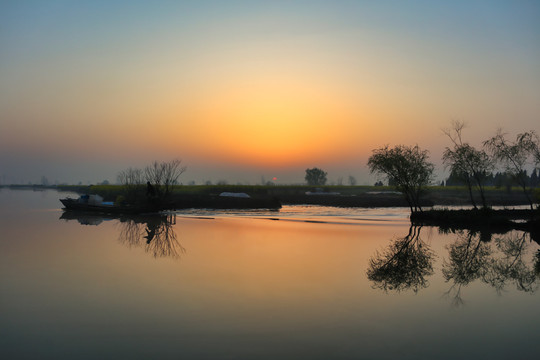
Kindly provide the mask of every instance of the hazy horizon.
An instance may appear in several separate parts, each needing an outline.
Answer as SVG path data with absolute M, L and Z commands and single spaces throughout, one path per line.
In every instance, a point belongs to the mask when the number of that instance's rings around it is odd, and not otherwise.
M 254 184 L 277 177 L 276 184 L 302 183 L 306 168 L 318 167 L 327 171 L 330 182 L 353 175 L 360 184 L 373 184 L 376 178 L 370 175 L 366 163 L 373 149 L 389 144 L 417 145 L 430 151 L 430 160 L 436 164 L 439 181 L 446 174 L 440 160 L 445 146 L 451 145 L 442 132 L 454 118 L 467 122 L 464 139 L 477 146 L 501 128 L 511 136 L 529 130 L 540 132 L 540 2 L 531 1 L 465 1 L 443 2 L 415 1 L 260 1 L 167 1 L 145 2 L 117 1 L 29 1 L 0 3 L 0 183 L 39 183 L 43 175 L 52 183 L 96 183 L 107 180 L 114 184 L 118 172 L 129 167 L 142 167 L 154 160 L 182 159 L 187 170 L 180 179 L 182 183 L 205 181 Z

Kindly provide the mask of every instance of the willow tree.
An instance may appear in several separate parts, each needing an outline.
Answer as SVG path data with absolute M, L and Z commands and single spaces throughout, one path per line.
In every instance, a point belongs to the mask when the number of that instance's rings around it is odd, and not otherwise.
M 488 174 L 494 169 L 494 162 L 485 150 L 477 149 L 468 143 L 464 143 L 462 139 L 462 131 L 465 126 L 464 122 L 454 120 L 452 130 L 443 130 L 443 132 L 453 142 L 453 147 L 446 147 L 443 156 L 443 161 L 448 168 L 462 180 L 464 181 L 467 186 L 472 205 L 476 210 L 477 206 L 473 194 L 473 187 L 478 189 L 483 207 L 487 209 L 487 206 L 484 189 Z
M 434 165 L 428 161 L 428 151 L 419 149 L 418 145 L 411 147 L 403 145 L 399 145 L 392 148 L 388 146 L 373 150 L 373 153 L 368 160 L 368 165 L 370 169 L 371 173 L 377 173 L 386 176 L 387 179 L 393 183 L 397 190 L 403 194 L 410 208 L 412 214 L 422 210 L 420 202 L 420 198 L 425 187 L 431 182 L 433 175 Z
M 517 135 L 515 141 L 511 141 L 507 139 L 505 134 L 499 128 L 496 135 L 484 142 L 484 146 L 491 151 L 494 157 L 502 163 L 505 169 L 513 178 L 521 188 L 530 205 L 533 210 L 533 201 L 529 193 L 528 185 L 528 178 L 526 174 L 526 168 L 530 163 L 531 159 L 534 164 L 538 164 L 539 148 L 539 139 L 537 135 L 534 131 L 525 132 Z

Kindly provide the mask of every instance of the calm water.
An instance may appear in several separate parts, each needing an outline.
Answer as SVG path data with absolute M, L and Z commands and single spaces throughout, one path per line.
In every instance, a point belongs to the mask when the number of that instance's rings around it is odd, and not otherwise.
M 539 275 L 534 268 L 539 246 L 522 232 L 496 236 L 484 242 L 475 234 L 440 234 L 436 228 L 410 228 L 403 209 L 336 209 L 316 207 L 287 207 L 279 212 L 235 212 L 187 211 L 164 217 L 121 219 L 67 216 L 60 209 L 59 192 L 13 191 L 0 189 L 0 359 L 396 359 L 472 358 L 477 359 L 534 358 L 540 351 L 540 314 Z

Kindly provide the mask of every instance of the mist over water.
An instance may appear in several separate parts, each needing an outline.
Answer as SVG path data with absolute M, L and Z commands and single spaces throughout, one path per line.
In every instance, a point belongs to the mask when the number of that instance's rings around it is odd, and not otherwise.
M 153 217 L 110 217 L 62 212 L 58 198 L 66 196 L 55 191 L 32 192 L 0 189 L 0 318 L 0 357 L 8 359 L 115 359 L 119 358 L 202 359 L 225 358 L 248 359 L 345 359 L 376 358 L 380 359 L 533 358 L 540 350 L 536 337 L 540 316 L 536 257 L 540 247 L 525 234 L 518 232 L 493 236 L 490 241 L 481 241 L 476 234 L 442 234 L 435 228 L 410 228 L 407 218 L 408 212 L 402 209 L 344 209 L 303 206 L 284 207 L 280 212 L 181 211 Z

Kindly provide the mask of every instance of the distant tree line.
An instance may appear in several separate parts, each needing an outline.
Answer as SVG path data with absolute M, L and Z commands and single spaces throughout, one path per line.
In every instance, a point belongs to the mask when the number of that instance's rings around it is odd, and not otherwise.
M 485 180 L 484 182 L 486 186 L 493 186 L 497 188 L 507 187 L 507 188 L 517 184 L 513 178 L 512 174 L 505 172 L 499 172 L 493 173 L 494 172 L 485 175 Z M 531 188 L 540 187 L 540 173 L 537 169 L 533 169 L 529 176 L 528 173 L 525 169 L 521 175 L 525 180 L 526 185 Z M 442 185 L 447 186 L 465 186 L 466 182 L 462 178 L 460 175 L 453 171 L 450 174 L 448 178 L 444 181 Z

